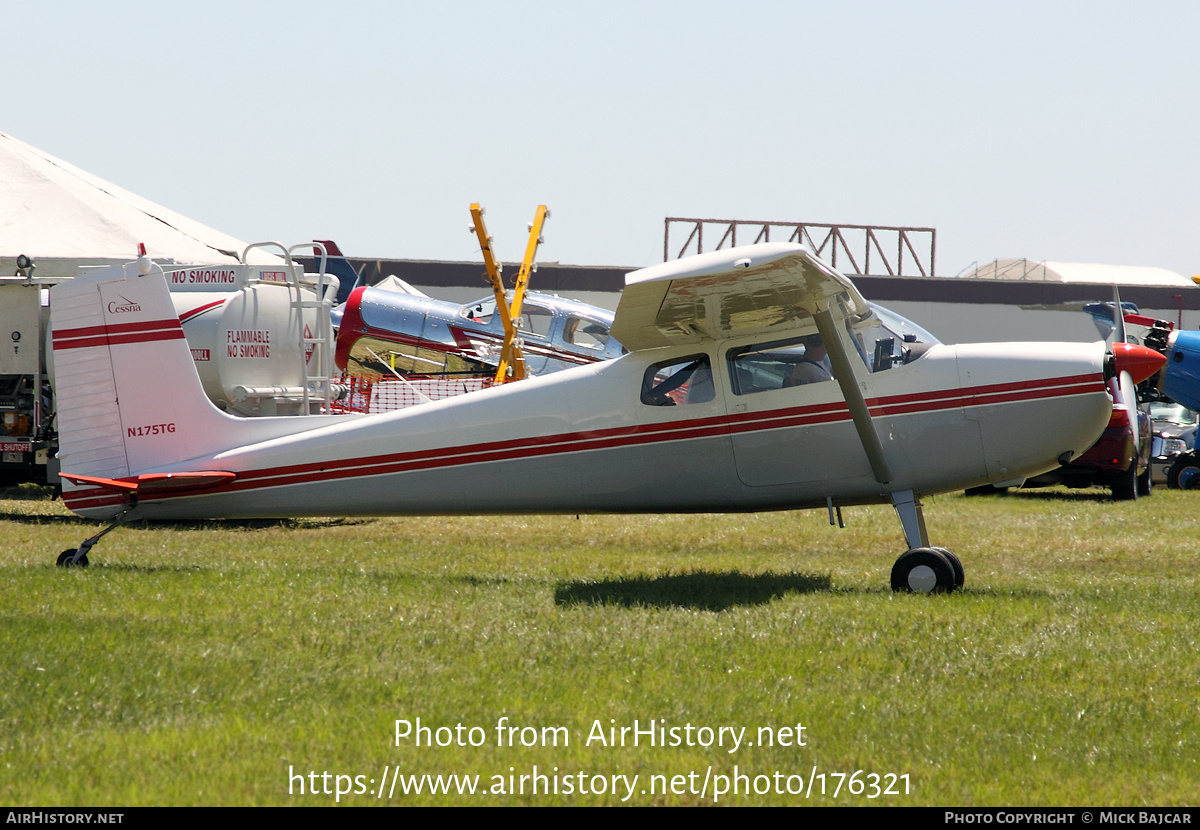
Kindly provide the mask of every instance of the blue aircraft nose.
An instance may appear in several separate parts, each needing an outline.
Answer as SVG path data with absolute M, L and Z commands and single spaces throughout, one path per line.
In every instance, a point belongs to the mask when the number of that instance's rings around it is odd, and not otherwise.
M 1193 410 L 1200 409 L 1200 331 L 1180 331 L 1174 336 L 1171 348 L 1168 352 L 1163 392 L 1167 397 Z

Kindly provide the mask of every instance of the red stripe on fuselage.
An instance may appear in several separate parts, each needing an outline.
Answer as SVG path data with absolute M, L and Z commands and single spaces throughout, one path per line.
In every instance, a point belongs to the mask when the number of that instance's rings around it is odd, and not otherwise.
M 125 494 L 116 494 L 93 487 L 89 487 L 81 489 L 63 491 L 63 502 L 68 509 L 74 511 L 118 505 L 124 505 L 130 503 L 130 497 Z
M 937 392 L 903 395 L 869 399 L 867 403 L 873 416 L 901 414 L 959 407 L 966 407 L 1058 396 L 1105 391 L 1106 387 L 1100 377 L 1095 375 L 1080 375 L 1060 378 L 987 385 L 965 389 L 943 390 Z
M 740 413 L 656 424 L 648 424 L 526 438 L 517 443 L 502 441 L 437 448 L 352 459 L 338 459 L 240 472 L 237 482 L 213 489 L 213 494 L 349 478 L 366 477 L 473 464 L 712 437 L 851 420 L 847 406 L 840 402 L 772 410 L 759 413 Z M 873 416 L 897 415 L 1102 392 L 1107 390 L 1100 375 L 1086 375 L 874 398 L 868 401 Z M 171 493 L 142 501 L 179 497 Z

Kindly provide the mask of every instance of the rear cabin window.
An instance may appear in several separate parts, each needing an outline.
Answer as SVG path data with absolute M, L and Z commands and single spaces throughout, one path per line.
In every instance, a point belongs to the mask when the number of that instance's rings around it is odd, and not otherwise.
M 700 354 L 658 363 L 649 367 L 644 374 L 641 391 L 641 403 L 652 406 L 674 406 L 708 402 L 716 398 L 711 365 L 707 354 Z

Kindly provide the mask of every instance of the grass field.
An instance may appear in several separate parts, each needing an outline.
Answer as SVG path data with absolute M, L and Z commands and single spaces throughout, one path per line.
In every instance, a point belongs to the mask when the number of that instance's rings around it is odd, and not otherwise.
M 822 512 L 722 516 L 502 517 L 215 523 L 123 528 L 102 539 L 87 570 L 55 568 L 54 555 L 95 532 L 37 489 L 0 492 L 0 677 L 0 803 L 23 806 L 245 804 L 708 804 L 734 804 L 1029 806 L 1200 805 L 1200 588 L 1194 526 L 1200 502 L 1194 494 L 1162 490 L 1135 503 L 1112 504 L 1103 492 L 1054 490 L 983 499 L 947 496 L 927 500 L 926 515 L 934 541 L 956 551 L 966 565 L 966 589 L 951 596 L 894 595 L 888 588 L 890 566 L 903 547 L 898 521 L 888 507 L 847 509 L 848 530 L 830 529 Z M 594 730 L 633 725 L 635 720 L 680 745 L 603 745 Z M 426 775 L 479 776 L 475 795 L 456 791 L 431 793 Z M 415 727 L 397 745 L 397 719 Z

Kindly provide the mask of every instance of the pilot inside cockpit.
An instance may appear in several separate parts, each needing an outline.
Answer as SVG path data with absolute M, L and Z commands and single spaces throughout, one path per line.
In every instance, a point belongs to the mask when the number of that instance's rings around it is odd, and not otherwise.
M 796 363 L 791 373 L 783 382 L 784 387 L 827 381 L 833 379 L 833 375 L 828 356 L 820 334 L 813 334 L 805 337 L 801 340 L 805 347 L 804 355 Z

